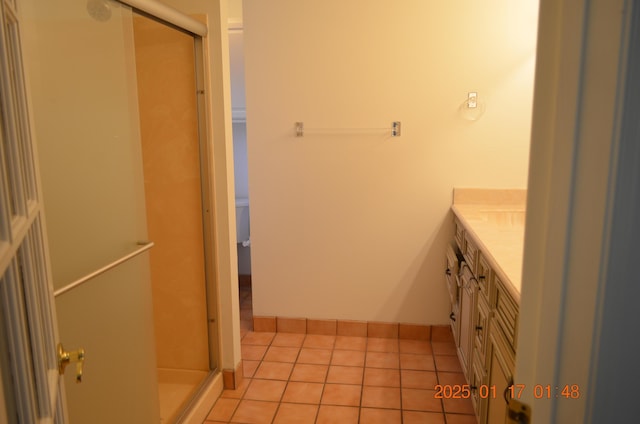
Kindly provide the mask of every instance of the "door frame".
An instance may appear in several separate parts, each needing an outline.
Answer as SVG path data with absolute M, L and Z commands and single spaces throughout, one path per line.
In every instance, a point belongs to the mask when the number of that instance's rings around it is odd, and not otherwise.
M 638 69 L 639 57 L 632 51 L 631 36 L 640 30 L 639 3 L 632 0 L 541 0 L 534 99 L 522 290 L 515 382 L 524 388 L 521 400 L 531 406 L 533 423 L 578 422 L 599 422 L 598 417 L 623 423 L 623 415 L 632 413 L 620 396 L 616 402 L 604 402 L 605 389 L 623 397 L 631 396 L 633 386 L 620 386 L 619 375 L 638 376 L 638 360 L 606 364 L 602 359 L 609 356 L 625 357 L 621 352 L 637 352 L 640 343 L 624 331 L 633 331 L 631 319 L 625 326 L 617 309 L 637 298 L 638 289 L 631 262 L 626 263 L 627 268 L 611 269 L 610 260 L 633 243 L 633 234 L 638 235 L 638 224 L 627 217 L 628 231 L 611 232 L 615 217 L 628 208 L 638 209 L 640 201 L 636 193 L 639 181 L 617 178 L 619 171 L 632 168 L 638 161 L 638 151 L 633 155 L 620 152 L 634 152 L 634 128 L 628 124 L 640 113 L 639 101 L 628 102 L 626 90 L 634 85 L 629 70 Z M 550 386 L 552 398 L 535 399 L 535 385 Z M 576 386 L 580 397 L 565 399 L 561 392 L 565 385 Z M 612 272 L 620 272 L 618 279 L 612 278 Z M 609 331 L 615 328 L 617 335 L 612 338 Z

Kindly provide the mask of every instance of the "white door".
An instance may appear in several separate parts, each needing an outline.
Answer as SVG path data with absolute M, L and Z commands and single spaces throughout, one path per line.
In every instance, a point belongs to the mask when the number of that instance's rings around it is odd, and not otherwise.
M 56 348 L 57 335 L 51 282 L 44 241 L 42 200 L 29 124 L 20 45 L 20 29 L 15 1 L 3 0 L 0 4 L 0 142 L 0 370 L 0 393 L 4 392 L 4 399 L 0 403 L 0 422 L 45 423 L 65 423 L 65 417 L 62 380 L 58 372 Z
M 591 0 L 569 1 L 541 0 L 535 96 L 522 291 L 515 383 L 522 389 L 521 401 L 532 407 L 532 423 L 559 423 L 638 422 L 637 413 L 633 407 L 637 400 L 636 382 L 640 374 L 637 353 L 640 348 L 637 322 L 638 276 L 638 162 L 638 91 L 640 2 L 620 0 Z M 534 388 L 547 390 L 542 396 Z

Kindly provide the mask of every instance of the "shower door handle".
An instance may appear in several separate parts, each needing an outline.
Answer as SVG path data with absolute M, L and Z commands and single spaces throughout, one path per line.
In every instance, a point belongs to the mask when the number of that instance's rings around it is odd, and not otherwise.
M 68 352 L 64 350 L 63 346 L 60 342 L 57 347 L 58 365 L 58 370 L 60 375 L 64 374 L 66 367 L 69 363 L 74 362 L 76 363 L 76 383 L 82 383 L 83 365 L 85 357 L 85 352 L 83 348 Z

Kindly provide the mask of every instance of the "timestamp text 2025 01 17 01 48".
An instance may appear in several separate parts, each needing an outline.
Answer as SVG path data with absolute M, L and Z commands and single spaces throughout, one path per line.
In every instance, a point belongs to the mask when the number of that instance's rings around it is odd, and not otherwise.
M 466 384 L 462 385 L 438 385 L 434 387 L 435 391 L 434 398 L 451 398 L 449 399 L 471 398 L 472 392 L 477 391 L 477 396 L 481 398 L 496 398 L 497 394 L 495 385 L 481 385 L 477 387 L 471 386 Z M 557 386 L 537 384 L 532 387 L 534 398 L 538 399 L 551 398 L 557 398 L 576 399 L 580 397 L 580 388 L 578 384 L 571 385 Z M 508 386 L 502 395 L 506 398 L 508 396 L 513 399 L 520 399 L 527 389 L 526 385 L 520 384 L 513 384 Z

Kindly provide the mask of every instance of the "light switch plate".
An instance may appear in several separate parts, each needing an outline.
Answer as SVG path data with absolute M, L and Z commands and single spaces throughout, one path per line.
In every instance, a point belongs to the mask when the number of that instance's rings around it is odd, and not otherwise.
M 477 106 L 477 92 L 469 92 L 468 94 L 468 98 L 467 105 L 469 108 L 476 108 Z

